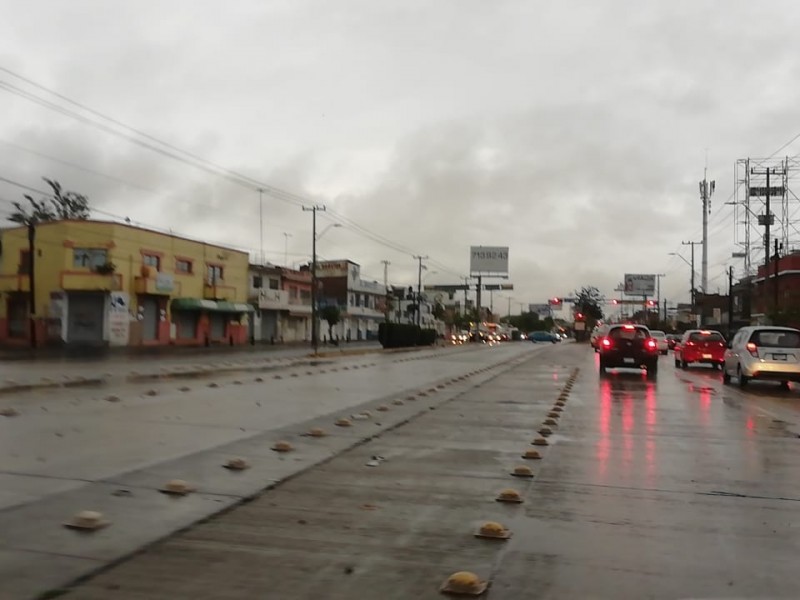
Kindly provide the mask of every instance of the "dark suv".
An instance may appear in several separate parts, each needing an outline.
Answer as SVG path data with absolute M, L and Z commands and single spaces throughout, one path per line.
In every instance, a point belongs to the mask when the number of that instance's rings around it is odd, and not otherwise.
M 617 368 L 646 369 L 648 376 L 654 377 L 657 373 L 659 354 L 658 345 L 656 339 L 651 337 L 649 329 L 642 325 L 624 324 L 626 325 L 612 325 L 600 341 L 599 346 L 599 370 L 602 375 L 609 368 Z

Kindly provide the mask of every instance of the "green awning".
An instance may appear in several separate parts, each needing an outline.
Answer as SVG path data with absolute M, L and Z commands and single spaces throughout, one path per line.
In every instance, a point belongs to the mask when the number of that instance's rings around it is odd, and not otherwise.
M 195 298 L 179 298 L 172 300 L 171 305 L 172 311 L 190 310 L 214 312 L 235 313 L 253 312 L 254 308 L 251 305 L 243 303 L 235 303 L 224 301 L 217 301 Z

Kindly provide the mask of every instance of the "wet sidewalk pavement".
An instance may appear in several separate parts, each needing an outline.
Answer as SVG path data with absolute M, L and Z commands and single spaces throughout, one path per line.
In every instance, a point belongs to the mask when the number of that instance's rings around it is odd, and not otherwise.
M 757 407 L 728 401 L 734 394 L 714 385 L 696 385 L 664 365 L 656 383 L 634 372 L 598 376 L 594 358 L 586 347 L 571 344 L 505 360 L 503 366 L 478 372 L 476 386 L 458 387 L 404 424 L 336 455 L 242 505 L 169 538 L 78 586 L 64 597 L 89 599 L 196 598 L 204 599 L 273 598 L 284 600 L 373 598 L 378 599 L 440 598 L 439 586 L 453 571 L 470 571 L 489 584 L 489 598 L 798 598 L 794 563 L 800 544 L 800 459 L 796 435 L 760 424 Z M 512 535 L 508 540 L 477 539 L 474 534 L 486 520 L 502 523 Z M 555 421 L 545 447 L 530 445 L 548 418 Z M 509 487 L 519 492 L 522 503 L 497 503 L 498 494 Z M 510 475 L 517 466 L 530 466 L 536 477 L 529 479 Z M 525 460 L 521 456 L 534 448 L 541 452 L 542 460 Z M 580 368 L 573 388 L 569 378 Z
M 36 357 L 32 359 L 0 360 L 0 395 L 33 389 L 106 384 L 162 377 L 187 377 L 213 372 L 232 371 L 245 369 L 254 370 L 283 363 L 307 361 L 312 354 L 312 348 L 307 344 L 281 346 L 266 346 L 175 349 L 155 354 L 147 352 L 137 353 L 82 351 L 76 350 L 74 354 Z M 336 347 L 327 345 L 320 345 L 319 356 L 330 358 L 382 351 L 380 344 L 372 342 L 357 342 Z

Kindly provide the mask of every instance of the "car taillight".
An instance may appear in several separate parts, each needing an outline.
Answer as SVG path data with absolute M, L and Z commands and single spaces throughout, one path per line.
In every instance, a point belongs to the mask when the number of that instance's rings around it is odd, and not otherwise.
M 688 347 L 689 346 L 694 346 L 695 344 L 696 343 L 692 341 L 688 341 L 684 344 Z
M 648 339 L 646 343 L 647 348 L 650 350 L 656 350 L 657 348 L 657 344 L 655 340 L 653 339 Z
M 604 337 L 602 340 L 602 346 L 605 348 L 609 348 L 612 346 L 612 342 L 611 341 L 608 337 Z
M 756 358 L 758 358 L 758 348 L 756 344 L 752 342 L 748 342 L 746 346 L 746 348 L 751 355 Z

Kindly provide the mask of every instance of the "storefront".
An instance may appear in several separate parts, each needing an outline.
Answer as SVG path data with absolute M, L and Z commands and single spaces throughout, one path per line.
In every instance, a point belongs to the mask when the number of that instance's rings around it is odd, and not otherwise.
M 208 345 L 212 343 L 242 344 L 248 342 L 249 324 L 253 307 L 247 304 L 191 298 L 178 298 L 171 302 L 172 321 L 175 326 L 172 337 L 175 343 L 186 344 Z

